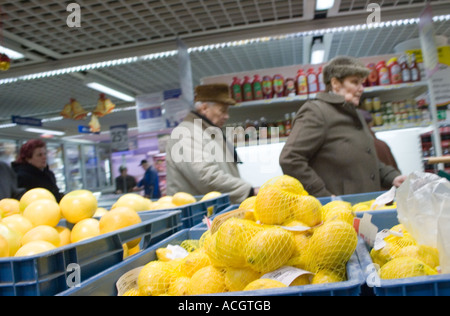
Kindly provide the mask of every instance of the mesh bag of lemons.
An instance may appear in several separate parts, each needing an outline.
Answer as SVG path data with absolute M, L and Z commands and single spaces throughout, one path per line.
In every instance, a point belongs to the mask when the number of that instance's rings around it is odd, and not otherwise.
M 346 281 L 346 264 L 356 249 L 357 235 L 352 225 L 354 216 L 349 202 L 335 201 L 322 206 L 319 200 L 307 193 L 300 182 L 294 178 L 285 175 L 271 179 L 261 187 L 256 197 L 247 198 L 237 210 L 215 218 L 210 229 L 205 232 L 198 241 L 186 240 L 180 246 L 187 250 L 187 255 L 182 258 L 173 258 L 168 248 L 161 248 L 156 251 L 157 259 L 145 265 L 138 274 L 135 288 L 129 290 L 123 295 L 142 295 L 146 296 L 171 295 L 196 295 L 240 291 L 244 291 L 323 283 Z M 287 267 L 300 271 L 296 277 L 288 283 L 269 277 L 270 273 Z
M 416 240 L 405 228 L 402 224 L 398 224 L 390 229 L 384 240 L 382 247 L 375 247 L 371 250 L 370 255 L 373 261 L 379 268 L 378 273 L 381 279 L 395 279 L 422 276 L 434 275 L 438 274 L 439 262 L 439 253 L 438 249 L 427 245 L 418 244 Z

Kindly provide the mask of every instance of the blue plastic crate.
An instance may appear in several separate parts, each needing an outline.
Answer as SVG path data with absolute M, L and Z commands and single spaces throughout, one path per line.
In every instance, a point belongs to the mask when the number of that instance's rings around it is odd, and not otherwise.
M 380 296 L 446 296 L 450 295 L 450 274 L 446 274 L 430 276 L 405 278 L 401 279 L 385 280 L 380 280 L 378 285 L 374 278 L 375 268 L 370 253 L 370 247 L 363 242 L 358 244 L 357 250 L 356 250 L 361 267 L 366 279 L 371 286 L 374 294 Z M 379 211 L 371 212 L 372 216 L 372 221 L 380 230 L 393 227 L 399 223 L 396 210 Z
M 211 221 L 218 215 L 232 211 L 239 208 L 239 204 L 233 204 L 235 205 L 230 205 L 219 212 L 214 214 L 212 216 L 208 216 Z M 202 221 L 202 222 L 198 224 L 193 227 L 195 229 L 207 229 L 207 225 Z
M 110 268 L 82 283 L 80 287 L 76 288 L 72 288 L 60 294 L 62 296 L 117 296 L 116 282 L 125 273 L 133 269 L 144 265 L 156 259 L 156 249 L 172 244 L 173 245 L 178 244 L 187 239 L 199 239 L 206 229 L 198 229 L 194 228 L 180 231 L 169 238 L 134 256 L 128 260 L 118 264 Z M 309 296 L 317 295 L 328 296 L 356 296 L 360 294 L 361 288 L 365 281 L 360 266 L 357 256 L 354 253 L 347 265 L 347 271 L 348 281 L 335 283 L 299 286 L 255 291 L 220 293 L 213 295 L 224 296 L 228 295 L 237 296 L 298 296 L 302 295 Z
M 176 209 L 181 211 L 181 216 L 182 228 L 185 229 L 191 228 L 200 223 L 202 223 L 203 218 L 206 216 L 210 216 L 217 213 L 221 212 L 225 209 L 230 205 L 230 200 L 228 194 L 223 194 L 216 198 L 211 199 L 190 204 L 178 207 Z M 142 213 L 146 213 L 165 212 L 173 209 L 169 209 L 167 210 L 159 210 L 140 212 Z
M 173 211 L 162 214 L 139 214 L 142 219 L 142 223 L 125 228 L 87 240 L 57 248 L 53 250 L 33 256 L 23 257 L 0 258 L 0 296 L 47 296 L 54 295 L 68 289 L 67 281 L 68 277 L 73 275 L 74 270 L 69 268 L 69 264 L 77 264 L 79 269 L 81 282 L 110 267 L 123 261 L 123 244 L 137 238 L 141 238 L 140 249 L 145 249 L 179 231 L 181 226 L 181 211 Z M 72 226 L 65 221 L 61 221 L 61 225 Z
M 386 192 L 387 191 L 376 191 L 378 192 L 373 192 L 354 194 L 346 195 L 342 195 L 334 197 L 319 197 L 318 200 L 324 205 L 330 202 L 334 199 L 339 199 L 348 202 L 350 202 L 352 205 L 357 203 L 364 202 L 374 199 L 375 199 L 382 194 Z

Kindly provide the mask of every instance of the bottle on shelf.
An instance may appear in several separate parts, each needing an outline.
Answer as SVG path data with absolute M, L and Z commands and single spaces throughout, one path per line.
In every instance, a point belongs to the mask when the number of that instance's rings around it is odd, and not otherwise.
M 368 68 L 370 72 L 367 78 L 367 86 L 377 86 L 379 83 L 378 72 L 374 63 L 369 63 L 366 67 Z
M 243 99 L 244 103 L 246 101 L 253 101 L 252 84 L 249 76 L 244 76 L 244 80 L 242 84 Z
M 268 124 L 264 116 L 260 118 L 259 129 L 259 139 L 267 139 L 268 137 Z
M 411 74 L 411 82 L 416 82 L 421 80 L 421 77 L 420 70 L 416 61 L 416 58 L 414 53 L 412 53 L 411 56 L 411 60 L 409 68 L 410 68 Z
M 289 112 L 288 114 L 287 112 L 285 115 L 284 128 L 285 126 L 285 135 L 286 137 L 290 135 L 292 127 L 292 123 Z
M 237 102 L 242 102 L 243 98 L 242 95 L 242 91 L 241 82 L 239 78 L 238 77 L 234 77 L 231 86 L 231 90 L 233 99 Z
M 320 67 L 319 67 L 317 75 L 318 84 L 319 88 L 318 87 L 318 92 L 324 92 L 326 89 L 326 87 L 324 83 L 323 76 L 323 70 L 322 66 Z
M 389 70 L 389 76 L 391 84 L 398 84 L 402 83 L 402 75 L 400 65 L 399 65 L 396 57 L 393 57 L 388 61 L 387 66 Z
M 283 137 L 287 136 L 285 134 L 285 127 L 282 120 L 280 120 L 276 122 L 276 126 L 278 129 L 278 133 L 279 137 Z
M 316 93 L 318 90 L 318 83 L 317 76 L 313 68 L 309 68 L 307 72 L 308 91 L 308 93 Z
M 296 92 L 295 84 L 295 80 L 292 78 L 287 78 L 285 81 L 284 95 L 287 96 L 291 96 L 289 97 L 295 96 Z
M 284 79 L 282 75 L 278 74 L 275 74 L 273 78 L 273 87 L 274 97 L 283 97 L 284 87 Z
M 402 80 L 405 84 L 406 83 L 411 81 L 411 72 L 409 68 L 407 62 L 406 57 L 405 55 L 401 55 L 399 60 L 400 64 L 401 74 Z
M 262 86 L 263 92 L 263 98 L 266 99 L 271 99 L 273 96 L 272 77 L 265 75 L 267 76 L 263 76 Z
M 297 95 L 307 95 L 308 93 L 308 85 L 307 78 L 302 69 L 300 69 L 297 74 L 296 81 L 297 91 Z
M 390 82 L 389 74 L 389 70 L 386 65 L 385 61 L 381 61 L 377 63 L 376 67 L 378 74 L 378 79 L 379 85 L 388 85 L 392 82 Z
M 252 88 L 253 96 L 254 100 L 259 100 L 263 99 L 263 92 L 261 79 L 259 75 L 254 75 L 254 78 L 252 84 Z

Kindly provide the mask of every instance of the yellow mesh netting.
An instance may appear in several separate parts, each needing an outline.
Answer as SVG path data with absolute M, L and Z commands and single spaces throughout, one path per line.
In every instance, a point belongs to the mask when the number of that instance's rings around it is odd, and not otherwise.
M 290 286 L 344 281 L 346 277 L 346 264 L 355 250 L 358 236 L 349 221 L 353 219 L 353 214 L 346 205 L 334 204 L 322 206 L 318 199 L 308 194 L 298 180 L 287 176 L 273 178 L 261 187 L 256 198 L 249 201 L 247 206 L 255 216 L 242 216 L 242 212 L 236 212 L 236 217 L 218 219 L 213 231 L 207 230 L 197 242 L 191 240 L 182 244 L 190 252 L 185 258 L 165 261 L 159 260 L 148 263 L 141 271 L 138 278 L 138 294 L 143 295 L 192 295 L 284 287 L 288 286 L 278 281 L 264 278 L 265 274 L 286 266 L 297 267 L 314 273 L 302 275 L 293 281 Z M 164 253 L 165 248 L 161 248 L 158 253 Z
M 424 245 L 419 245 L 410 233 L 406 230 L 402 224 L 391 227 L 390 231 L 401 233 L 400 235 L 390 235 L 384 238 L 385 246 L 379 250 L 372 249 L 370 254 L 374 263 L 380 267 L 379 274 L 381 279 L 394 279 L 437 274 L 437 269 L 439 265 L 439 253 L 436 248 Z

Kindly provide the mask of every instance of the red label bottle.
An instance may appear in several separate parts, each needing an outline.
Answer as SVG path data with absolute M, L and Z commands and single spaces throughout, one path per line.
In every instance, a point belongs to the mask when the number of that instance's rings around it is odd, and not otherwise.
M 237 102 L 242 102 L 243 98 L 242 95 L 242 91 L 241 82 L 239 78 L 238 77 L 234 77 L 231 86 L 231 90 L 233 99 Z

